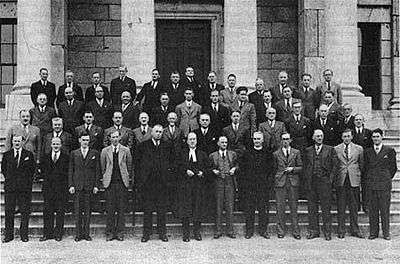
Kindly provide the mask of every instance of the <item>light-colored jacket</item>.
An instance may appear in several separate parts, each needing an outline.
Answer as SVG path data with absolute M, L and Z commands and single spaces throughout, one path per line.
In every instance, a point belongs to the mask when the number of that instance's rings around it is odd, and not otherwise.
M 337 173 L 336 182 L 335 181 L 336 186 L 343 186 L 348 173 L 349 177 L 350 183 L 352 187 L 356 187 L 360 186 L 361 178 L 361 172 L 363 171 L 364 163 L 363 148 L 356 144 L 350 142 L 349 149 L 350 147 L 349 153 L 349 157 L 347 161 L 345 151 L 345 145 L 346 144 L 342 143 L 335 147 L 338 158 L 338 169 Z
M 199 126 L 198 120 L 201 112 L 201 106 L 193 101 L 191 106 L 190 108 L 186 105 L 186 101 L 177 106 L 175 111 L 177 115 L 178 119 L 179 127 L 183 132 L 185 136 L 186 137 L 189 133 L 190 132 L 195 130 L 200 127 Z
M 132 176 L 132 184 L 134 180 L 133 174 L 132 157 L 129 148 L 119 144 L 118 158 L 120 171 L 122 180 L 124 184 L 128 189 L 130 176 Z M 102 150 L 100 160 L 101 162 L 102 180 L 104 188 L 106 188 L 110 185 L 111 181 L 113 166 L 113 146 L 111 145 L 106 147 Z

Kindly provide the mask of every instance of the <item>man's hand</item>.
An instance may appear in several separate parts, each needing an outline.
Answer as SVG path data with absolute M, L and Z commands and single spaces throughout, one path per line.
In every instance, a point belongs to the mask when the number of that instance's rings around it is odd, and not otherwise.
M 96 194 L 97 194 L 98 190 L 98 188 L 96 187 L 93 188 L 93 193 Z
M 235 173 L 236 169 L 236 167 L 232 167 L 234 168 L 230 169 L 229 173 L 232 177 Z
M 74 187 L 70 187 L 69 190 L 70 193 L 73 194 L 75 193 L 75 188 Z
M 212 170 L 215 175 L 219 176 L 220 175 L 220 171 L 216 169 L 214 169 Z
M 201 172 L 200 170 L 197 175 L 201 178 L 204 177 L 203 174 L 202 170 Z
M 188 169 L 186 172 L 189 177 L 191 177 L 195 175 L 193 171 Z

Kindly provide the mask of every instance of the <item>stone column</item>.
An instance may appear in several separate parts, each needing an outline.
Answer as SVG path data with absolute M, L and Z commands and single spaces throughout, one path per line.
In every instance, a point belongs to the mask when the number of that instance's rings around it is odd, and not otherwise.
M 343 97 L 343 101 L 351 103 L 355 112 L 361 112 L 369 116 L 372 110 L 371 102 L 371 98 L 365 96 L 360 92 L 361 88 L 358 83 L 358 47 L 357 24 L 357 0 L 325 0 L 325 67 L 333 70 L 334 74 L 334 79 L 342 84 Z
M 142 86 L 146 82 L 150 80 L 151 76 L 151 71 L 156 65 L 156 44 L 155 21 L 154 0 L 121 0 L 121 53 L 121 62 L 128 67 L 129 75 L 135 79 L 138 85 Z
M 44 67 L 50 70 L 51 66 L 51 59 L 52 55 L 51 48 L 51 0 L 18 0 L 17 5 L 17 81 L 14 87 L 14 91 L 6 97 L 7 120 L 11 120 L 18 119 L 18 114 L 21 109 L 30 109 L 33 105 L 29 97 L 31 83 L 39 79 L 39 72 L 40 68 Z
M 224 3 L 224 80 L 226 81 L 227 76 L 231 73 L 236 74 L 238 85 L 253 87 L 257 74 L 257 0 L 225 0 Z
M 393 115 L 399 117 L 400 115 L 400 82 L 399 78 L 400 74 L 400 61 L 399 57 L 400 43 L 400 36 L 399 38 L 400 33 L 399 10 L 399 0 L 392 1 L 393 5 L 392 10 L 392 52 L 393 56 L 392 61 L 392 73 L 393 79 L 392 84 L 393 90 L 392 88 L 393 93 L 391 101 L 390 100 L 391 106 L 388 108 L 392 111 Z

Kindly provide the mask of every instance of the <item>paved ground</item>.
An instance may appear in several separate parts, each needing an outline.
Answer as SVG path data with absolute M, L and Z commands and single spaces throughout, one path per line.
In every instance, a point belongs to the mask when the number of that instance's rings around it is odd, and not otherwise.
M 303 239 L 299 242 L 289 237 L 282 239 L 274 237 L 268 240 L 257 236 L 249 240 L 240 237 L 235 240 L 223 237 L 217 241 L 208 236 L 201 242 L 193 241 L 184 244 L 179 237 L 171 238 L 167 244 L 155 239 L 145 244 L 140 242 L 140 237 L 136 236 L 127 238 L 124 242 L 115 241 L 105 242 L 104 237 L 97 237 L 91 242 L 74 242 L 72 237 L 68 237 L 61 242 L 52 241 L 40 242 L 35 238 L 28 243 L 23 243 L 18 240 L 1 245 L 1 263 L 33 263 L 37 264 L 42 263 L 60 264 L 65 263 L 110 263 L 114 264 L 121 263 L 193 263 L 197 264 L 202 263 L 295 263 L 400 263 L 400 236 L 393 237 L 391 241 L 386 241 L 380 238 L 373 241 L 348 237 L 341 241 L 336 238 L 329 242 L 322 239 L 315 239 L 310 241 Z

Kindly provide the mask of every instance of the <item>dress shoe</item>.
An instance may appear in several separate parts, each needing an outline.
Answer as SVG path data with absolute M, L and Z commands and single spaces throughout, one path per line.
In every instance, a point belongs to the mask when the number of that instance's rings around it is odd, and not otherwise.
M 77 242 L 81 241 L 81 237 L 76 236 L 74 239 L 75 242 Z
M 376 239 L 378 236 L 376 235 L 371 235 L 367 238 L 370 240 Z
M 124 241 L 124 236 L 122 235 L 117 235 L 116 238 L 117 241 Z
M 277 237 L 280 238 L 284 238 L 284 235 L 282 234 L 278 234 Z
M 359 238 L 364 238 L 364 236 L 359 232 L 355 232 L 357 233 L 352 233 L 351 236 Z
M 62 241 L 62 236 L 57 236 L 56 235 L 55 240 L 58 242 Z
M 293 234 L 293 236 L 296 240 L 300 240 L 301 238 L 302 237 L 298 234 Z
M 159 239 L 163 242 L 168 242 L 168 238 L 166 234 L 161 234 L 163 235 L 159 235 Z
M 337 237 L 340 239 L 344 239 L 345 237 L 345 235 L 341 233 L 339 233 Z
M 194 235 L 194 239 L 198 241 L 201 241 L 202 239 L 202 237 L 200 233 L 195 233 Z
M 324 234 L 325 239 L 326 241 L 330 241 L 331 239 L 331 234 Z
M 219 239 L 222 235 L 223 234 L 214 234 L 213 238 L 215 239 Z
M 38 240 L 41 242 L 48 240 L 52 239 L 51 238 L 47 236 L 43 236 Z
M 15 238 L 8 237 L 7 239 L 7 237 L 3 239 L 2 242 L 3 243 L 7 243 L 13 240 Z
M 321 235 L 317 234 L 310 233 L 307 235 L 307 239 L 312 239 L 317 238 Z
M 29 241 L 28 237 L 22 237 L 21 240 L 23 242 L 28 242 Z
M 87 241 L 92 241 L 92 239 L 89 235 L 85 236 L 84 240 L 85 239 Z
M 150 236 L 149 235 L 145 235 L 141 238 L 141 242 L 143 242 L 144 243 L 149 241 L 150 240 Z
M 190 238 L 188 236 L 184 236 L 183 238 L 183 242 L 190 242 Z
M 266 239 L 270 239 L 270 236 L 268 232 L 264 232 L 260 235 Z
M 234 239 L 236 238 L 236 235 L 233 233 L 229 233 L 231 234 L 227 234 L 227 237 Z
M 386 240 L 391 240 L 391 237 L 389 236 L 384 236 L 383 238 Z

